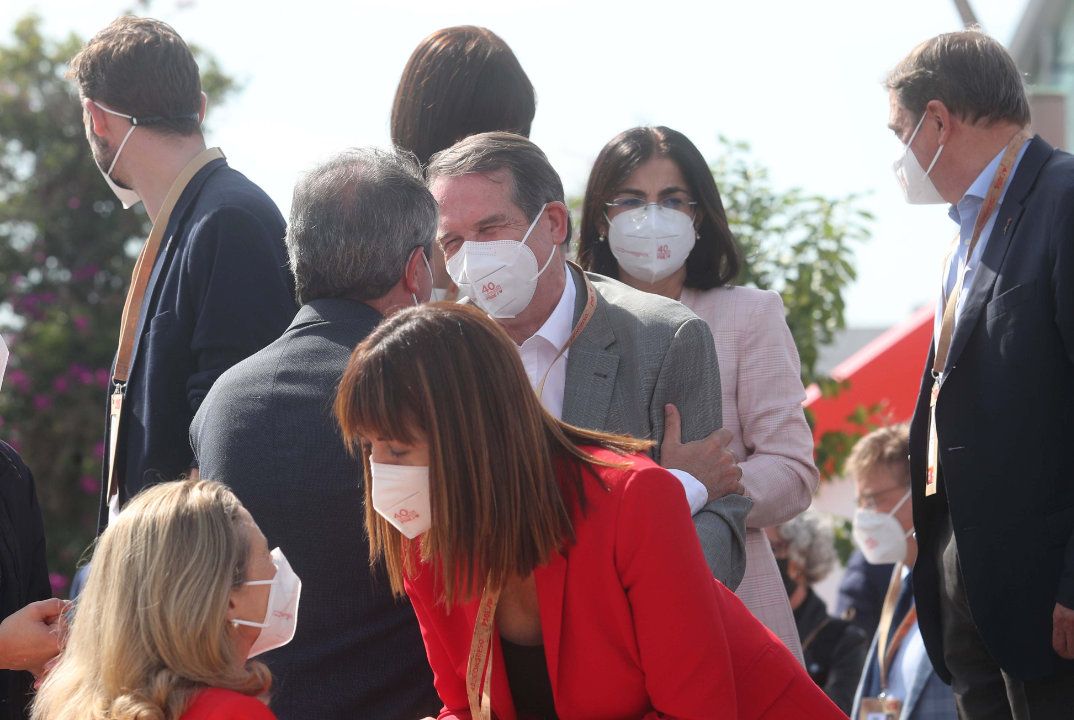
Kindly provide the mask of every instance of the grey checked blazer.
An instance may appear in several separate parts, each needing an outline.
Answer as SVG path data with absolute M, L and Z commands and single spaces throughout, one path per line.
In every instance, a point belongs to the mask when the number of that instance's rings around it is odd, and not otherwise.
M 586 273 L 598 293 L 595 315 L 569 349 L 562 416 L 564 422 L 584 428 L 620 433 L 655 441 L 651 455 L 659 463 L 659 446 L 664 434 L 664 404 L 673 403 L 681 413 L 683 443 L 701 439 L 722 426 L 721 390 L 715 346 L 708 325 L 679 302 L 637 290 L 601 275 Z M 743 496 L 733 495 L 711 502 L 693 518 L 704 553 L 714 575 L 732 590 L 737 587 L 745 571 L 745 519 L 753 503 Z M 574 319 L 576 323 L 585 306 L 586 293 L 581 271 L 572 264 L 569 271 L 577 289 Z

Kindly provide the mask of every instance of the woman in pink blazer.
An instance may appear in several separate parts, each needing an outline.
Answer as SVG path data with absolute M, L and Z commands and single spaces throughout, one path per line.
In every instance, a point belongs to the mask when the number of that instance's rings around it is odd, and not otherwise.
M 679 300 L 710 325 L 718 356 L 725 426 L 733 435 L 729 449 L 739 458 L 743 484 L 754 505 L 747 519 L 745 576 L 736 592 L 747 607 L 801 659 L 800 644 L 782 576 L 762 528 L 786 522 L 807 508 L 818 483 L 811 434 L 801 406 L 804 397 L 799 358 L 778 293 L 730 285 L 739 271 L 740 259 L 713 176 L 700 152 L 683 134 L 665 127 L 638 127 L 621 133 L 604 147 L 593 166 L 585 196 L 578 255 L 583 268 L 620 280 L 634 287 Z
M 440 718 L 547 720 L 551 718 L 726 718 L 730 720 L 825 720 L 843 717 L 781 643 L 709 571 L 692 524 L 681 483 L 640 453 L 649 443 L 567 426 L 546 412 L 533 392 L 515 344 L 498 324 L 474 307 L 440 303 L 403 310 L 385 320 L 354 352 L 341 381 L 335 407 L 344 439 L 366 459 L 365 512 L 372 560 L 385 562 L 394 591 L 409 595 L 418 618 L 437 689 L 445 705 Z

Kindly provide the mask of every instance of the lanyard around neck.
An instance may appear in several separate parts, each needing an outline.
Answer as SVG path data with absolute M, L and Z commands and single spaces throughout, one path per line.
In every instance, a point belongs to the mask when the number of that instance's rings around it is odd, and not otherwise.
M 583 280 L 586 293 L 586 303 L 578 320 L 575 324 L 566 342 L 559 349 L 546 370 L 537 386 L 536 391 L 539 398 L 543 396 L 543 389 L 553 366 L 583 332 L 595 313 L 597 302 L 597 295 L 594 287 L 583 270 L 568 260 L 568 270 L 566 274 L 565 282 L 573 282 L 573 278 L 569 268 L 577 269 Z
M 968 245 L 965 264 L 962 271 L 958 273 L 955 285 L 944 305 L 940 331 L 936 346 L 933 368 L 933 377 L 938 378 L 946 366 L 954 331 L 956 310 L 968 267 L 972 259 L 973 253 L 984 227 L 994 211 L 1014 164 L 1018 152 L 1030 135 L 1023 130 L 1015 134 L 1009 142 L 1000 163 L 990 183 L 988 192 L 977 216 L 973 231 Z

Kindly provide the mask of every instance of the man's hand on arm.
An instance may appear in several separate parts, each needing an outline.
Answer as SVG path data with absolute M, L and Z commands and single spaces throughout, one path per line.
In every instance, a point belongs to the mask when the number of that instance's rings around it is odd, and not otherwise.
M 1068 608 L 1056 602 L 1053 614 L 1053 648 L 1060 657 L 1067 659 L 1074 659 L 1074 609 Z
M 46 664 L 60 652 L 61 634 L 60 617 L 67 603 L 57 598 L 31 603 L 5 618 L 0 625 L 0 667 L 11 670 L 25 670 L 40 676 Z
M 726 449 L 732 438 L 730 431 L 720 428 L 701 440 L 688 443 L 681 443 L 681 418 L 675 405 L 668 403 L 665 407 L 665 420 L 664 437 L 660 449 L 661 464 L 665 467 L 681 470 L 689 473 L 706 487 L 709 502 L 731 494 L 745 495 L 745 489 L 741 481 L 742 473 L 732 452 Z

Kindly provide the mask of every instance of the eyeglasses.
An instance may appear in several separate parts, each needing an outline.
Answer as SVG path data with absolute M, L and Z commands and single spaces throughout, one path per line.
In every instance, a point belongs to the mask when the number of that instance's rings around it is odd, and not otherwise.
M 867 510 L 877 510 L 876 500 L 881 497 L 896 491 L 902 491 L 904 494 L 909 489 L 905 486 L 894 486 L 869 494 L 860 495 L 857 499 L 857 507 Z
M 665 197 L 654 203 L 649 203 L 647 199 L 635 196 L 622 196 L 605 203 L 609 217 L 613 217 L 619 214 L 644 207 L 651 204 L 658 205 L 664 209 L 682 212 L 688 215 L 692 218 L 698 203 L 692 200 L 686 194 L 673 194 Z

